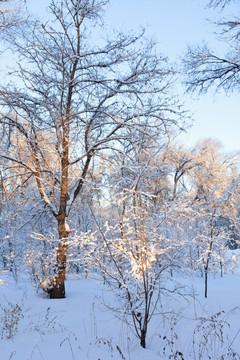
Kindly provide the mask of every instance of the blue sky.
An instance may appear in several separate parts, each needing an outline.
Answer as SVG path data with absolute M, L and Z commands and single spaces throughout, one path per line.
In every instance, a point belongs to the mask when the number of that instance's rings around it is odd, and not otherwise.
M 106 14 L 106 21 L 110 26 L 115 27 L 124 31 L 130 29 L 137 30 L 142 26 L 147 28 L 147 34 L 154 37 L 158 44 L 158 48 L 164 55 L 168 56 L 170 61 L 178 61 L 181 56 L 183 56 L 188 44 L 195 44 L 204 41 L 210 44 L 212 48 L 219 52 L 222 56 L 227 46 L 222 42 L 218 41 L 215 33 L 217 30 L 213 23 L 215 21 L 227 13 L 232 19 L 238 12 L 240 15 L 240 7 L 239 2 L 227 7 L 224 13 L 206 7 L 208 0 L 110 0 Z M 180 97 L 185 103 L 186 108 L 193 112 L 195 121 L 192 128 L 187 136 L 182 137 L 182 141 L 190 146 L 194 144 L 199 138 L 210 137 L 218 139 L 221 141 L 226 151 L 236 151 L 240 150 L 240 144 L 239 140 L 240 132 L 240 107 L 239 94 L 235 93 L 226 96 L 224 93 L 216 94 L 212 91 L 203 96 L 193 95 L 186 95 L 181 88 Z M 30 7 L 40 13 L 49 0 L 42 0 L 41 5 L 35 0 L 30 0 Z
M 206 7 L 207 0 L 116 0 L 112 0 L 107 13 L 107 17 L 108 21 L 121 28 L 125 29 L 136 29 L 142 26 L 146 26 L 148 34 L 153 35 L 157 41 L 160 50 L 169 57 L 169 61 L 177 61 L 185 52 L 188 44 L 195 44 L 204 41 L 210 44 L 210 46 L 222 55 L 226 49 L 226 44 L 217 40 L 216 26 L 212 23 L 226 14 L 230 17 L 233 18 L 237 12 L 240 13 L 240 8 L 239 3 L 225 9 L 224 13 Z M 193 145 L 199 138 L 210 137 L 219 139 L 222 143 L 226 151 L 236 151 L 240 150 L 240 144 L 239 140 L 240 130 L 240 103 L 239 94 L 234 93 L 227 97 L 225 93 L 216 94 L 212 91 L 203 96 L 193 95 L 185 95 L 181 89 L 180 95 L 186 105 L 194 114 L 194 124 L 188 135 L 182 138 L 185 144 Z

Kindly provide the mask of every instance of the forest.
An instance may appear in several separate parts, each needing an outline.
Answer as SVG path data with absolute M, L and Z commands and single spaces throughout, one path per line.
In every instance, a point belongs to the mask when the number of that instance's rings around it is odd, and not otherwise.
M 159 51 L 154 40 L 142 28 L 139 32 L 107 31 L 104 25 L 104 13 L 109 0 L 49 0 L 46 18 L 38 18 L 28 11 L 28 1 L 0 0 L 0 58 L 7 55 L 9 63 L 2 61 L 0 85 L 0 349 L 4 348 L 3 360 L 48 359 L 55 355 L 59 360 L 78 359 L 102 360 L 113 359 L 186 359 L 240 359 L 239 328 L 235 318 L 239 315 L 239 297 L 233 295 L 238 282 L 239 264 L 240 200 L 239 153 L 227 153 L 218 140 L 207 137 L 190 146 L 181 142 L 180 134 L 186 131 L 192 120 L 191 114 L 174 91 L 180 72 L 184 72 L 183 87 L 187 93 L 207 93 L 210 89 L 228 94 L 239 89 L 240 62 L 239 57 L 240 19 L 218 20 L 222 38 L 229 46 L 229 53 L 218 55 L 205 44 L 190 47 L 177 67 Z M 218 299 L 229 294 L 232 308 L 220 309 L 211 302 L 211 290 Z M 207 6 L 223 13 L 232 0 L 211 0 Z M 180 345 L 177 324 L 191 334 L 191 347 L 185 338 Z M 61 312 L 67 312 L 69 319 L 79 316 L 79 324 L 67 325 L 61 322 Z M 189 326 L 185 310 L 194 309 L 194 320 Z M 98 320 L 105 311 L 112 320 Z M 86 349 L 80 341 L 83 337 L 88 344 Z M 220 289 L 212 291 L 216 282 L 220 284 Z M 50 336 L 53 348 L 46 342 Z M 115 337 L 123 339 L 115 344 Z M 106 336 L 108 325 L 111 332 Z

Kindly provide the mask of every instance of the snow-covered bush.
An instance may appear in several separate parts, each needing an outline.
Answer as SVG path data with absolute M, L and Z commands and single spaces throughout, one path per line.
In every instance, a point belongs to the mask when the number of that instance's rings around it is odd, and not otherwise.
M 142 347 L 146 348 L 146 337 L 149 323 L 157 309 L 160 294 L 169 291 L 173 294 L 176 288 L 172 285 L 168 288 L 167 283 L 170 277 L 170 273 L 169 268 L 173 266 L 173 261 L 176 257 L 182 244 L 174 242 L 162 234 L 162 229 L 159 225 L 159 217 L 154 216 L 147 208 L 142 201 L 142 195 L 133 191 L 129 191 L 125 190 L 123 194 L 118 194 L 106 213 L 108 214 L 108 220 L 104 220 L 103 216 L 95 215 L 96 226 L 96 230 L 91 232 L 76 234 L 75 240 L 75 244 L 81 246 L 82 252 L 82 259 L 81 263 L 88 263 L 89 268 L 94 268 L 108 286 L 110 290 L 114 292 L 118 299 L 118 306 L 114 306 L 113 309 L 119 318 L 129 324 L 139 339 Z M 124 212 L 121 211 L 124 202 L 132 198 L 132 204 L 124 208 Z M 111 308 L 111 304 L 105 304 Z

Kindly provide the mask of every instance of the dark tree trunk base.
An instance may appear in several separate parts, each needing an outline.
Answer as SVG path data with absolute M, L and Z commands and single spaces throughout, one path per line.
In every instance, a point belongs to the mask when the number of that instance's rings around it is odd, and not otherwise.
M 144 348 L 146 348 L 146 331 L 145 330 L 141 330 L 141 334 L 140 345 Z
M 53 299 L 58 299 L 65 298 L 65 284 L 64 280 L 60 281 L 62 280 L 59 281 L 59 279 L 55 279 L 55 285 L 54 283 L 53 287 L 50 292 L 50 298 Z
M 209 270 L 205 269 L 205 298 L 207 298 L 208 286 L 207 288 L 208 284 L 208 271 Z
M 140 345 L 144 348 L 146 348 L 146 343 L 145 339 L 141 339 Z

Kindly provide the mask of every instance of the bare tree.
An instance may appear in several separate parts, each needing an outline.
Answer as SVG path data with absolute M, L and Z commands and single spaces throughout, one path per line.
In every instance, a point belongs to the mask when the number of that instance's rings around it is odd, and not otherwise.
M 220 6 L 223 8 L 233 0 L 212 0 L 209 2 L 209 6 L 211 7 L 215 7 Z
M 239 90 L 240 72 L 239 51 L 240 29 L 240 21 L 239 17 L 236 17 L 232 20 L 219 21 L 217 25 L 221 28 L 220 37 L 223 41 L 228 43 L 230 48 L 226 54 L 218 54 L 210 50 L 206 43 L 202 46 L 189 47 L 187 55 L 184 62 L 187 78 L 186 82 L 189 90 L 192 91 L 199 89 L 199 92 L 206 92 L 210 87 L 214 85 L 217 91 L 223 88 L 226 92 L 230 92 L 234 90 Z M 211 6 L 217 6 L 221 5 L 222 7 L 231 2 L 231 0 L 223 1 L 225 0 L 214 1 L 209 2 Z
M 214 259 L 221 266 L 221 258 L 219 255 L 220 248 L 224 254 L 224 248 L 227 249 L 226 244 L 232 233 L 231 228 L 238 211 L 238 205 L 239 199 L 238 195 L 239 187 L 239 179 L 236 171 L 239 160 L 239 155 L 225 154 L 221 151 L 221 144 L 210 139 L 206 139 L 196 145 L 193 151 L 193 155 L 196 159 L 197 165 L 191 169 L 190 176 L 195 192 L 193 207 L 197 214 L 196 219 L 196 246 L 199 250 L 199 255 L 200 264 L 204 266 L 205 288 L 205 297 L 207 297 L 208 279 L 208 274 L 211 263 Z
M 1 0 L 0 3 L 0 29 L 1 31 L 6 28 L 15 27 L 19 26 L 19 25 L 24 23 L 25 19 L 24 14 L 24 9 L 23 4 L 27 4 L 25 0 Z
M 3 129 L 9 129 L 8 138 L 10 147 L 15 137 L 20 137 L 25 150 L 17 153 L 2 152 L 1 157 L 10 162 L 21 171 L 25 182 L 35 179 L 38 192 L 44 207 L 50 212 L 57 222 L 59 241 L 57 248 L 56 274 L 47 290 L 52 298 L 65 298 L 65 279 L 69 229 L 67 221 L 76 200 L 80 195 L 93 158 L 97 156 L 104 156 L 105 151 L 118 149 L 117 141 L 130 141 L 128 134 L 137 125 L 140 130 L 138 136 L 150 129 L 157 134 L 161 128 L 163 132 L 171 124 L 176 124 L 181 117 L 181 110 L 172 98 L 166 95 L 174 73 L 169 67 L 165 58 L 156 54 L 153 41 L 144 39 L 144 31 L 139 34 L 115 34 L 111 40 L 104 38 L 102 23 L 102 14 L 107 1 L 103 0 L 51 0 L 49 7 L 50 19 L 45 23 L 29 19 L 26 27 L 20 27 L 17 32 L 6 29 L 4 36 L 15 52 L 19 54 L 18 67 L 10 74 L 17 79 L 16 84 L 0 89 L 0 100 L 1 108 L 0 117 Z
M 75 243 L 81 242 L 86 259 L 98 273 L 108 285 L 111 290 L 118 298 L 120 304 L 114 306 L 104 301 L 105 305 L 115 312 L 119 319 L 127 323 L 136 335 L 142 347 L 146 347 L 148 329 L 152 318 L 158 310 L 160 294 L 164 296 L 179 294 L 179 289 L 177 285 L 172 283 L 167 270 L 171 266 L 173 259 L 183 246 L 183 242 L 172 241 L 163 235 L 160 226 L 162 214 L 151 211 L 145 200 L 144 185 L 147 176 L 145 167 L 143 162 L 141 178 L 136 174 L 136 182 L 139 186 L 119 192 L 114 189 L 109 189 L 115 194 L 109 202 L 107 220 L 105 221 L 103 213 L 95 212 L 96 230 L 91 232 L 77 234 Z M 168 287 L 168 280 L 172 284 Z

